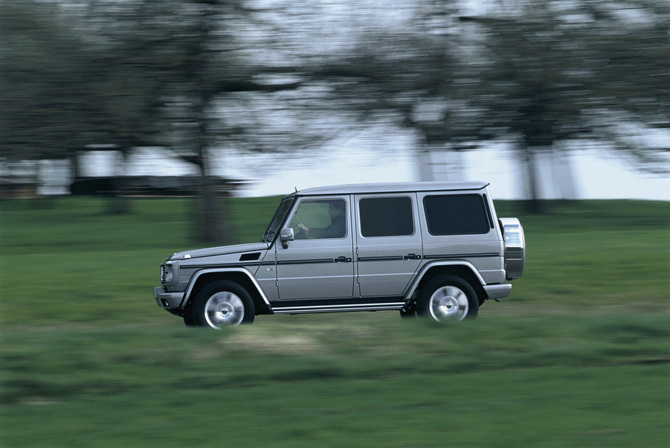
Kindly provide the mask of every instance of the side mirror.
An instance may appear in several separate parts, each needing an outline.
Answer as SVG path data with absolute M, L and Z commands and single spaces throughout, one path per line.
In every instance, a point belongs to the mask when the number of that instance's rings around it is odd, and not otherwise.
M 294 240 L 295 239 L 294 234 L 294 232 L 292 228 L 285 228 L 287 229 L 282 229 L 280 233 L 280 238 L 282 245 L 284 249 L 288 248 L 288 244 L 289 242 Z

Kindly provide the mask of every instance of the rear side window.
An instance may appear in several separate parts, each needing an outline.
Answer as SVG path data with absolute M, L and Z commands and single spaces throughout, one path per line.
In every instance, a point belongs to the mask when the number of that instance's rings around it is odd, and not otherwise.
M 475 194 L 466 195 L 433 195 L 424 197 L 424 206 L 429 233 L 433 235 L 478 234 L 489 233 L 490 226 L 486 207 L 482 196 Z
M 359 209 L 361 225 L 361 234 L 365 237 L 398 236 L 412 235 L 414 231 L 412 208 L 411 198 L 407 197 L 385 197 L 381 198 L 364 198 L 359 201 Z

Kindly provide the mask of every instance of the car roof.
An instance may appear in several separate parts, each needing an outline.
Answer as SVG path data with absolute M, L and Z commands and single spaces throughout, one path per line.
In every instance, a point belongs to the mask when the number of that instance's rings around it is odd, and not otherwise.
M 440 191 L 452 191 L 479 190 L 487 187 L 489 183 L 481 181 L 464 181 L 460 182 L 415 182 L 393 183 L 371 183 L 351 184 L 317 187 L 296 191 L 291 195 L 302 196 L 330 195 L 335 194 L 359 194 L 382 193 L 415 192 Z

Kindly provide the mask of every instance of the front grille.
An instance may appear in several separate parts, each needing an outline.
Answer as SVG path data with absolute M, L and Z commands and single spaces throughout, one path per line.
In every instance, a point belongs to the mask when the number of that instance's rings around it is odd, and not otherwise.
M 160 308 L 164 308 L 163 307 L 159 298 L 158 297 L 154 298 L 156 299 L 157 304 Z

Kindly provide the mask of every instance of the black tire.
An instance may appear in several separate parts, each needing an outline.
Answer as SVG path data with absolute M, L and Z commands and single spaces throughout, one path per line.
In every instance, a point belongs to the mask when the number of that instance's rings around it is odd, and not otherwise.
M 192 320 L 194 326 L 218 329 L 228 326 L 234 326 L 242 324 L 251 324 L 255 316 L 255 307 L 252 299 L 248 292 L 239 284 L 229 281 L 222 280 L 213 282 L 207 285 L 199 292 L 194 300 L 192 308 Z M 186 318 L 184 322 L 188 325 Z
M 429 317 L 438 322 L 443 322 L 458 321 L 466 319 L 475 319 L 478 313 L 479 305 L 479 300 L 475 291 L 471 285 L 466 281 L 459 277 L 448 275 L 442 275 L 431 280 L 422 288 L 419 296 L 418 307 L 417 311 L 420 316 Z
M 192 311 L 189 311 L 188 314 L 184 314 L 183 317 L 184 323 L 186 327 L 194 327 L 195 325 L 193 318 Z

